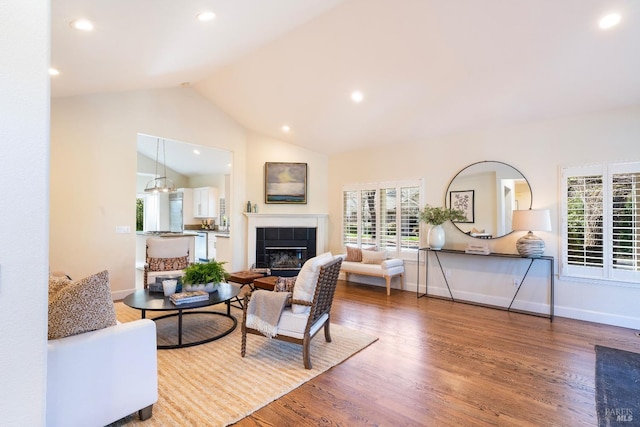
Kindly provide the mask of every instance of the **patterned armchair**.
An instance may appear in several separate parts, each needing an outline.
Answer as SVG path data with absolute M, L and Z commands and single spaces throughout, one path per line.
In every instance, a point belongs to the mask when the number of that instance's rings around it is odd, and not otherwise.
M 147 289 L 149 283 L 153 283 L 158 276 L 168 276 L 183 275 L 183 269 L 189 265 L 189 255 L 190 237 L 149 237 L 146 243 L 146 256 L 144 268 L 144 288 Z

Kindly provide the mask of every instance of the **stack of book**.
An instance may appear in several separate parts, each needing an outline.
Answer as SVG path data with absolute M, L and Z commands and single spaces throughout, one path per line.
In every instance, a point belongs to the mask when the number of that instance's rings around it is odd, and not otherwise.
M 190 291 L 188 292 L 182 292 L 173 294 L 169 297 L 172 302 L 177 305 L 202 301 L 205 301 L 209 299 L 209 293 L 205 291 Z

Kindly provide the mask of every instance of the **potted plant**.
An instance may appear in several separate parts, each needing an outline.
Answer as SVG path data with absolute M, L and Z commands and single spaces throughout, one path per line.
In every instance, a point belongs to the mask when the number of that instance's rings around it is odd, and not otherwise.
M 433 207 L 427 204 L 421 212 L 420 215 L 420 220 L 432 226 L 429 230 L 427 237 L 427 240 L 430 248 L 434 250 L 439 250 L 444 246 L 445 240 L 445 234 L 441 224 L 447 221 L 458 221 L 465 220 L 466 216 L 463 211 L 444 207 Z
M 209 292 L 217 290 L 218 284 L 226 278 L 228 274 L 223 266 L 227 262 L 219 262 L 214 259 L 210 259 L 207 263 L 195 263 L 190 265 L 184 269 L 184 273 L 182 280 L 185 291 L 202 290 Z

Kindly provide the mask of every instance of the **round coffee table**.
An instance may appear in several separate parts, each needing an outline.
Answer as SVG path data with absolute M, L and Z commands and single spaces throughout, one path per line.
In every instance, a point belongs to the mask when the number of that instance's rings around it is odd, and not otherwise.
M 173 349 L 194 346 L 202 344 L 216 340 L 225 336 L 232 332 L 237 327 L 237 319 L 230 312 L 230 300 L 238 296 L 240 289 L 227 283 L 220 283 L 216 291 L 211 293 L 208 300 L 176 305 L 167 297 L 162 293 L 149 292 L 148 290 L 139 290 L 134 293 L 127 296 L 123 299 L 124 304 L 135 309 L 141 310 L 141 317 L 145 319 L 147 311 L 171 311 L 172 313 L 151 319 L 155 321 L 170 317 L 178 317 L 178 344 L 166 345 L 158 345 L 157 349 Z M 182 343 L 182 321 L 183 316 L 188 314 L 201 314 L 221 316 L 230 318 L 233 323 L 231 327 L 214 336 L 198 341 L 186 343 Z M 215 305 L 220 303 L 225 303 L 227 307 L 226 314 L 218 312 L 197 310 L 196 309 Z

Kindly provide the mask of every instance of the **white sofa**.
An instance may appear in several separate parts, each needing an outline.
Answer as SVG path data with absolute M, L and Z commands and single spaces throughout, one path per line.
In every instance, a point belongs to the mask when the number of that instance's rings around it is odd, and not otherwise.
M 349 274 L 357 274 L 384 278 L 386 282 L 386 289 L 387 295 L 390 295 L 390 286 L 392 278 L 396 276 L 400 277 L 401 288 L 404 288 L 404 260 L 396 258 L 387 259 L 378 264 L 372 264 L 360 262 L 346 261 L 346 254 L 341 254 L 343 261 L 341 266 L 341 270 L 345 275 L 345 280 L 349 281 Z
M 158 400 L 157 369 L 156 327 L 152 320 L 142 319 L 131 322 L 122 323 L 102 329 L 48 341 L 48 349 L 46 426 L 50 427 L 104 426 L 138 411 L 141 419 L 148 419 L 152 413 L 152 405 Z

